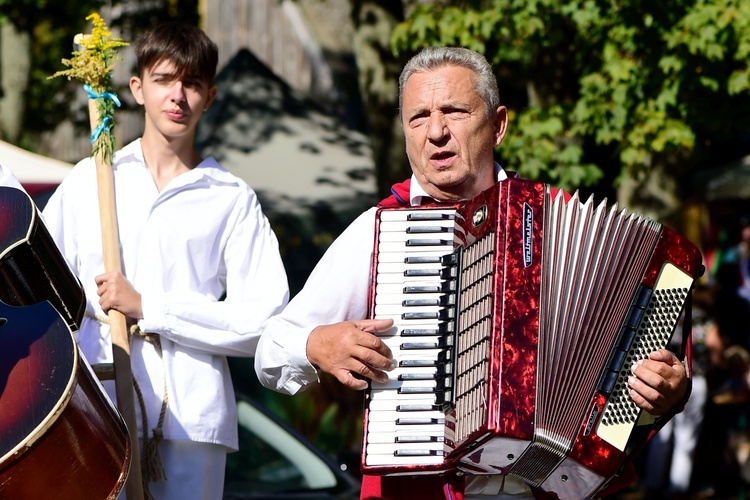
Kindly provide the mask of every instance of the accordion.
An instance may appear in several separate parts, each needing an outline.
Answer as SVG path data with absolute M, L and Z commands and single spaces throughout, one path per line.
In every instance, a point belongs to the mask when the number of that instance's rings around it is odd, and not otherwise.
M 380 337 L 392 350 L 396 366 L 386 382 L 372 381 L 365 397 L 362 471 L 371 474 L 393 475 L 434 474 L 452 471 L 507 475 L 562 498 L 590 498 L 618 473 L 625 460 L 643 445 L 654 426 L 654 418 L 636 406 L 627 393 L 633 364 L 669 343 L 695 281 L 703 272 L 701 253 L 693 244 L 655 221 L 617 208 L 552 193 L 550 187 L 540 182 L 512 179 L 500 182 L 472 200 L 455 207 L 379 209 L 377 215 L 369 317 L 394 319 L 394 326 Z

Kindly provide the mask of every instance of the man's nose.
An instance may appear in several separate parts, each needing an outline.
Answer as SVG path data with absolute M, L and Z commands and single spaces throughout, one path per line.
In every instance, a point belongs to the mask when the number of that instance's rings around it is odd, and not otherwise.
M 444 115 L 441 113 L 434 113 L 430 115 L 428 125 L 428 136 L 430 140 L 434 141 L 438 141 L 444 138 L 447 132 L 446 127 L 446 123 Z

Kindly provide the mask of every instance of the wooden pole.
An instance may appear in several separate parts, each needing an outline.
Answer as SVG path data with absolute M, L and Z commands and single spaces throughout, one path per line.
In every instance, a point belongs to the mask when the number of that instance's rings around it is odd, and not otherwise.
M 144 496 L 142 479 L 136 415 L 134 403 L 134 391 L 126 317 L 118 311 L 111 309 L 108 313 L 114 364 L 117 406 L 129 430 L 131 445 L 131 466 L 125 486 L 128 500 L 142 500 Z M 95 154 L 100 217 L 101 223 L 103 259 L 106 272 L 122 271 L 114 186 L 114 176 L 109 160 L 103 159 L 101 154 Z M 91 129 L 95 131 L 101 122 L 95 99 L 89 99 L 89 112 Z

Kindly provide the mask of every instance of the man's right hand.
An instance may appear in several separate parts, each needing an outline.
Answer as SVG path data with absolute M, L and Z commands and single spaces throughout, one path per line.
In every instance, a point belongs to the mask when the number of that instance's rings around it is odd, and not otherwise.
M 308 339 L 306 349 L 308 361 L 318 369 L 331 374 L 347 387 L 358 390 L 365 390 L 369 383 L 361 377 L 383 381 L 387 380 L 387 375 L 383 372 L 393 370 L 392 352 L 374 333 L 385 332 L 393 326 L 393 320 L 360 320 L 319 326 L 312 331 Z

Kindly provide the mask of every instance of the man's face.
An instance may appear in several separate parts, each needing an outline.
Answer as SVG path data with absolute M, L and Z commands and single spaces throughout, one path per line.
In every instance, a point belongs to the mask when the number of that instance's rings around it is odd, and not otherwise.
M 176 78 L 176 71 L 174 65 L 169 61 L 162 61 L 156 65 L 146 70 L 142 78 L 132 77 L 130 83 L 131 90 L 137 102 L 145 107 L 146 115 L 146 130 L 151 130 L 153 126 L 163 135 L 167 137 L 178 137 L 186 133 L 190 134 L 194 132 L 196 125 L 202 114 L 210 105 L 216 94 L 216 87 L 210 85 L 206 82 L 188 77 Z
M 485 104 L 475 90 L 474 83 L 475 75 L 473 71 L 459 66 L 445 66 L 432 71 L 414 74 L 407 80 L 402 97 L 402 121 L 406 142 L 406 150 L 411 167 L 419 182 L 429 195 L 441 201 L 456 201 L 472 198 L 491 186 L 494 182 L 494 149 L 502 140 L 507 126 L 507 111 L 501 106 L 488 117 Z

